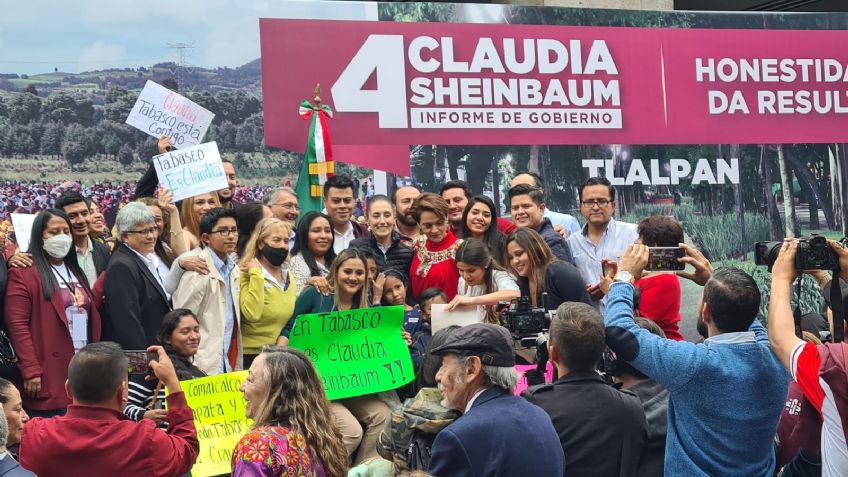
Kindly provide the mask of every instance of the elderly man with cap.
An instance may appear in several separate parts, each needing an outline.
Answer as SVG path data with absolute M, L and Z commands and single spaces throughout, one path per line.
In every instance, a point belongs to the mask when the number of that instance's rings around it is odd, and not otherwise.
M 442 364 L 436 378 L 444 397 L 442 405 L 463 412 L 462 416 L 438 433 L 433 444 L 429 472 L 436 477 L 542 476 L 562 475 L 565 457 L 556 432 L 548 415 L 539 408 L 513 395 L 518 376 L 514 368 L 515 362 L 512 336 L 501 326 L 481 323 L 465 326 L 431 351 L 432 355 L 443 355 Z

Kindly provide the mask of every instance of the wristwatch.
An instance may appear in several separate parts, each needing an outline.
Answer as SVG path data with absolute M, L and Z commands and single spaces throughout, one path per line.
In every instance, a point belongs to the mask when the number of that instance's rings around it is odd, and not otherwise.
M 631 284 L 635 281 L 631 273 L 625 270 L 618 271 L 613 280 L 615 282 L 621 282 Z

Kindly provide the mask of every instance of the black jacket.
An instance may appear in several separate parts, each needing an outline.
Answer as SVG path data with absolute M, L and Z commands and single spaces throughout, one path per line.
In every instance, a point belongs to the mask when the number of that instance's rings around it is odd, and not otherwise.
M 105 244 L 92 239 L 91 241 L 92 245 L 92 253 L 96 272 L 98 276 L 102 273 L 106 271 L 111 253 L 109 247 Z M 93 282 L 89 286 L 94 287 Z
M 556 310 L 564 302 L 581 302 L 591 305 L 593 304 L 586 290 L 586 285 L 578 269 L 572 264 L 561 261 L 555 261 L 547 266 L 545 273 L 545 291 L 548 297 L 543 301 L 542 296 L 537 296 L 536 303 L 548 310 Z M 529 296 L 530 292 L 527 279 L 519 280 L 521 296 Z
M 635 476 L 647 439 L 647 423 L 641 403 L 637 397 L 628 391 L 620 391 L 607 384 L 596 371 L 572 373 L 552 383 L 531 387 L 522 394 L 529 401 L 539 406 L 548 413 L 558 434 L 567 459 L 567 475 L 586 477 L 628 477 Z
M 392 244 L 388 250 L 384 253 L 380 248 L 376 240 L 370 233 L 366 236 L 353 240 L 349 246 L 359 248 L 366 248 L 372 251 L 376 257 L 377 267 L 380 272 L 389 269 L 394 269 L 399 272 L 408 277 L 413 255 L 412 249 L 401 242 L 400 235 L 397 231 L 392 231 Z
M 559 233 L 555 231 L 549 218 L 543 218 L 543 221 L 537 229 L 537 231 L 548 245 L 554 256 L 573 265 L 575 264 L 569 244 Z
M 172 309 L 164 290 L 138 255 L 123 243 L 116 248 L 107 268 L 104 284 L 105 300 L 102 337 L 104 341 L 115 341 L 126 350 L 142 350 L 154 344 L 164 315 Z

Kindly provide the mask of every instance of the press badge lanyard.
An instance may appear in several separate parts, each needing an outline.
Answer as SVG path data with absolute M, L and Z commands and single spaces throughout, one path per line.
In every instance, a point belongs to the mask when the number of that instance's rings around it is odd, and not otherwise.
M 71 281 L 70 270 L 68 280 L 55 266 L 51 265 L 55 273 L 59 276 L 71 295 L 74 304 L 66 308 L 65 312 L 69 327 L 72 340 L 74 344 L 75 351 L 82 348 L 86 343 L 88 335 L 87 330 L 88 314 L 83 306 L 84 298 L 80 299 L 78 304 L 78 297 L 79 289 L 69 283 Z

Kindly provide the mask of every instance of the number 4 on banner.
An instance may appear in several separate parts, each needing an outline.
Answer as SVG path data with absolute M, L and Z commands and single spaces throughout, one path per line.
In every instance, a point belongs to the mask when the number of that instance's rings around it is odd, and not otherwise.
M 378 112 L 379 128 L 408 128 L 403 37 L 399 35 L 370 35 L 331 88 L 334 104 L 338 112 Z M 377 87 L 371 91 L 362 88 L 373 72 L 376 77 Z

